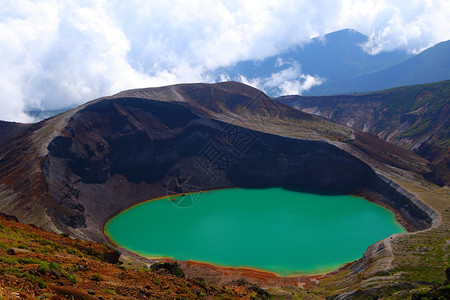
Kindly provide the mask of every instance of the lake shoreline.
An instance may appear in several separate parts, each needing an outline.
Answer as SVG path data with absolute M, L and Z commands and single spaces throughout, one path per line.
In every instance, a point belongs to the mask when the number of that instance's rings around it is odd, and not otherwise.
M 245 198 L 243 198 L 247 200 L 243 203 L 242 200 L 235 200 L 238 204 L 242 206 L 244 204 L 250 206 L 244 209 L 248 214 L 255 209 L 253 208 L 263 205 L 263 206 L 268 204 L 273 205 L 275 210 L 279 205 L 279 201 L 289 203 L 296 205 L 304 205 L 307 203 L 313 207 L 318 204 L 315 203 L 321 200 L 321 201 L 325 201 L 326 198 L 329 203 L 325 205 L 333 205 L 329 210 L 333 208 L 336 204 L 338 208 L 343 205 L 349 205 L 345 203 L 353 203 L 352 201 L 356 201 L 355 203 L 360 203 L 356 206 L 361 205 L 367 209 L 371 210 L 376 207 L 382 207 L 371 201 L 360 196 L 356 196 L 344 195 L 337 193 L 330 193 L 327 191 L 323 193 L 319 194 L 304 193 L 300 193 L 296 191 L 292 191 L 291 189 L 280 188 L 276 188 L 254 189 L 256 190 L 250 189 L 241 189 L 241 191 L 237 191 L 236 188 L 226 189 L 209 190 L 196 193 L 190 193 L 193 194 L 202 194 L 215 191 L 220 191 L 219 195 L 224 195 L 227 197 L 234 197 L 228 195 L 232 195 L 242 193 L 249 193 L 253 195 L 260 195 L 251 201 L 255 201 L 256 203 L 251 202 Z M 294 271 L 295 267 L 294 268 L 295 264 L 301 263 L 302 259 L 308 260 L 308 251 L 304 250 L 304 255 L 300 253 L 300 256 L 296 256 L 295 260 L 291 264 L 291 261 L 287 258 L 282 259 L 280 262 L 276 261 L 276 264 L 282 263 L 280 264 L 283 265 L 282 261 L 286 261 L 288 264 L 289 268 L 294 267 L 293 268 L 292 271 L 281 269 L 285 271 L 277 271 L 277 269 L 273 269 L 273 267 L 268 267 L 271 265 L 271 261 L 267 262 L 268 265 L 266 267 L 262 266 L 257 267 L 254 263 L 249 268 L 247 264 L 237 263 L 227 263 L 222 260 L 223 261 L 219 263 L 213 261 L 216 259 L 197 259 L 191 260 L 187 259 L 186 261 L 192 261 L 200 263 L 204 263 L 213 265 L 217 267 L 220 267 L 236 269 L 236 268 L 241 269 L 253 269 L 264 272 L 272 273 L 279 276 L 283 277 L 296 276 L 301 275 L 310 276 L 324 274 L 331 272 L 349 263 L 357 260 L 362 257 L 364 251 L 361 251 L 360 255 L 358 254 L 349 254 L 353 256 L 353 257 L 346 259 L 338 259 L 346 261 L 342 263 L 335 262 L 329 264 L 333 267 L 326 267 L 326 262 L 322 266 L 318 265 L 314 265 L 314 268 L 308 267 L 306 269 L 302 267 L 304 271 L 298 270 L 300 271 Z M 294 254 L 298 252 L 294 249 L 299 249 L 304 248 L 303 244 L 303 238 L 297 235 L 291 237 L 298 236 L 294 239 L 290 238 L 284 242 L 289 242 L 289 247 L 293 247 Z M 157 200 L 161 200 L 166 199 L 170 202 L 170 198 L 180 196 L 188 196 L 188 193 L 180 193 L 180 194 L 161 197 L 155 198 L 133 206 L 127 209 L 122 211 L 123 212 L 128 211 L 134 208 L 138 205 L 143 205 L 151 203 Z M 276 193 L 273 195 L 277 195 L 281 192 L 284 196 L 280 196 L 283 201 L 279 200 L 278 202 L 272 202 L 270 197 L 264 200 L 260 200 L 266 197 L 263 195 L 267 194 Z M 114 242 L 111 237 L 109 232 L 105 229 L 113 218 L 112 218 L 105 224 L 104 229 L 104 233 L 107 237 L 109 242 L 123 249 L 123 247 Z M 168 253 L 170 255 L 156 255 L 156 260 L 165 260 L 170 259 L 180 261 L 180 259 L 175 257 L 170 257 L 173 256 Z M 250 251 L 251 255 L 254 256 L 254 253 L 249 250 L 245 248 L 245 242 L 244 244 L 237 242 L 230 242 L 230 245 L 241 245 L 233 251 L 242 248 L 246 251 L 243 252 Z M 148 251 L 141 252 L 143 251 L 135 247 L 130 247 L 128 244 L 128 248 L 133 249 L 138 249 L 135 251 L 130 250 L 130 252 L 134 252 L 141 256 L 148 257 L 150 256 L 144 252 Z M 352 236 L 346 238 L 350 238 L 349 242 L 341 242 L 341 248 L 343 244 L 347 247 L 358 249 L 358 247 L 350 246 L 354 241 Z M 303 226 L 302 230 L 310 226 L 308 222 L 306 223 L 297 223 L 300 221 L 296 220 L 296 226 Z M 227 208 L 232 204 L 233 200 L 227 198 L 226 202 L 222 205 Z M 173 213 L 181 213 L 177 210 L 172 210 L 172 213 L 169 213 L 170 216 L 169 219 L 174 218 L 175 220 L 180 217 L 172 216 Z M 363 246 L 363 249 L 365 249 L 373 243 L 379 240 L 374 238 L 368 245 Z M 391 218 L 396 219 L 393 214 L 391 210 L 387 210 L 384 206 L 383 210 L 387 211 L 393 216 L 387 218 Z M 159 228 L 166 229 L 163 227 L 159 227 L 162 225 L 145 225 L 154 228 Z M 164 251 L 156 250 L 152 248 L 152 253 L 164 253 Z M 327 213 L 332 215 L 336 218 L 334 211 L 329 211 L 325 210 Z M 156 244 L 160 243 L 161 239 L 156 239 L 152 245 L 156 245 Z M 293 197 L 293 195 L 297 197 L 307 197 L 303 199 L 300 198 L 290 199 L 288 198 Z M 333 198 L 334 196 L 341 197 L 352 197 L 350 198 L 341 198 L 343 199 Z M 282 244 L 277 243 L 275 239 L 275 241 L 270 241 L 276 245 L 281 245 L 283 248 Z M 164 217 L 164 222 L 160 224 L 164 224 L 165 221 L 173 222 Z M 319 212 L 317 213 L 322 214 L 322 208 L 317 208 Z M 315 249 L 316 246 L 307 246 L 307 248 Z M 230 230 L 232 237 L 235 230 Z M 241 206 L 238 210 L 240 213 L 243 209 Z M 358 201 L 365 199 L 364 204 Z M 321 239 L 322 234 L 318 234 L 318 238 Z M 353 250 L 349 253 L 354 253 L 358 250 Z M 298 243 L 299 247 L 296 248 L 292 245 L 297 245 Z M 241 254 L 236 256 L 243 259 Z M 367 204 L 374 205 L 372 209 L 371 206 L 367 206 Z M 377 215 L 381 212 L 377 208 Z M 298 215 L 298 219 L 302 219 L 301 215 Z M 258 226 L 257 234 L 261 230 Z M 279 217 L 284 218 L 284 213 Z M 297 219 L 297 214 L 292 215 Z M 361 220 L 362 224 L 365 222 L 362 218 Z M 342 232 L 346 232 L 348 230 L 341 230 Z M 169 207 L 168 204 L 165 204 L 165 207 Z M 349 213 L 350 214 L 354 213 L 351 210 Z M 230 219 L 234 218 L 231 215 L 229 218 Z M 193 221 L 198 222 L 198 218 Z M 283 228 L 290 228 L 289 224 L 288 226 Z M 349 251 L 345 250 L 342 250 L 346 253 Z M 268 254 L 258 254 L 263 256 Z M 171 249 L 174 249 L 178 246 L 174 246 L 175 248 L 172 247 Z M 321 252 L 319 251 L 317 255 L 320 255 Z M 233 265 L 236 265 L 240 267 L 234 267 Z M 234 191 L 230 192 L 231 189 L 234 189 Z M 356 222 L 360 222 L 356 220 L 352 222 Z M 314 271 L 314 269 L 318 269 L 318 271 Z M 219 242 L 222 242 L 221 237 Z M 328 257 L 328 260 L 333 258 Z M 312 270 L 309 271 L 307 270 L 308 268 Z M 399 233 L 396 231 L 392 233 Z M 403 226 L 400 227 L 404 230 Z M 215 202 L 214 205 L 218 205 Z M 213 210 L 216 210 L 215 206 Z M 350 217 L 348 220 L 352 220 Z M 306 222 L 305 220 L 300 222 Z M 302 232 L 301 230 L 296 232 Z M 227 234 L 225 231 L 223 234 Z M 148 241 L 148 235 L 146 239 Z M 253 235 L 252 238 L 256 238 Z M 274 250 L 273 253 L 277 253 Z M 154 256 L 149 258 L 155 258 Z M 256 258 L 252 257 L 252 260 Z M 326 271 L 321 271 L 320 269 L 324 270 Z M 185 261 L 184 257 L 182 260 Z M 156 205 L 155 203 L 151 205 Z M 318 205 L 323 205 L 322 203 Z M 178 227 L 176 227 L 178 232 Z M 140 235 L 145 235 L 141 233 Z M 304 245 L 309 245 L 308 243 Z M 234 249 L 233 247 L 229 249 Z M 345 247 L 341 249 L 346 249 Z M 188 254 L 183 254 L 184 256 Z M 197 242 L 194 244 L 197 245 Z M 253 247 L 253 244 L 250 246 Z M 216 253 L 213 250 L 211 251 Z M 150 216 L 147 218 L 151 218 Z M 158 230 L 158 232 L 160 231 L 162 230 Z M 307 217 L 310 215 L 305 216 Z M 303 224 L 305 225 L 298 225 Z M 155 232 L 151 233 L 154 234 Z M 183 240 L 176 240 L 179 241 Z M 344 216 L 345 221 L 346 220 Z M 261 231 L 264 232 L 264 230 Z M 294 241 L 297 240 L 297 242 Z M 313 252 L 316 253 L 316 251 Z M 187 255 L 192 256 L 193 255 Z M 210 196 L 212 195 L 207 195 Z M 329 195 L 334 195 L 332 196 Z M 282 204 L 285 205 L 287 204 Z M 356 219 L 356 214 L 355 217 Z M 376 233 L 379 234 L 381 233 Z M 384 236 L 387 237 L 389 236 Z M 152 256 L 154 255 L 149 255 Z M 308 263 L 309 265 L 309 260 Z

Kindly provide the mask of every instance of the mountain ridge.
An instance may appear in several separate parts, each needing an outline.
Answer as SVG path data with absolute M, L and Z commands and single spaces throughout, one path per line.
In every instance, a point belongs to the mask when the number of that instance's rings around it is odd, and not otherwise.
M 450 41 L 444 41 L 429 48 L 401 63 L 391 66 L 380 71 L 350 78 L 345 80 L 333 80 L 311 88 L 307 93 L 309 95 L 322 95 L 369 92 L 397 87 L 408 85 L 431 83 L 450 79 Z
M 401 87 L 373 93 L 358 95 L 319 96 L 284 96 L 276 99 L 281 102 L 296 107 L 300 110 L 322 116 L 339 123 L 356 129 L 375 134 L 380 138 L 389 142 L 411 149 L 431 161 L 431 165 L 438 177 L 428 177 L 441 185 L 450 183 L 449 170 L 447 163 L 450 159 L 448 154 L 450 145 L 450 125 L 448 117 L 450 110 L 450 80 L 435 83 Z
M 313 76 L 317 76 L 328 81 L 338 80 L 344 78 L 352 78 L 358 75 L 374 72 L 401 62 L 411 57 L 406 51 L 398 50 L 387 52 L 383 52 L 376 55 L 370 55 L 362 48 L 362 44 L 368 41 L 368 37 L 352 29 L 344 29 L 311 39 L 309 42 L 286 50 L 278 54 L 259 60 L 251 60 L 238 62 L 232 66 L 220 68 L 213 73 L 219 74 L 226 74 L 231 80 L 241 80 L 242 75 L 250 82 L 256 79 L 270 78 L 274 74 L 280 73 L 293 67 L 297 73 L 306 74 Z M 271 95 L 280 93 L 279 87 L 276 86 L 266 87 L 267 92 Z M 288 80 L 298 80 L 299 78 L 292 77 Z

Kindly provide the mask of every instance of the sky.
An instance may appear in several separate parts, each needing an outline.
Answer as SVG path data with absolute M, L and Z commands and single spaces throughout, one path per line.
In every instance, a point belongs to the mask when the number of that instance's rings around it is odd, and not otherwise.
M 369 42 L 362 47 L 369 53 L 373 54 L 398 49 L 404 49 L 413 53 L 417 53 L 441 41 L 450 40 L 450 1 L 446 0 L 259 0 L 177 0 L 173 1 L 147 0 L 98 0 L 94 1 L 74 0 L 1 0 L 0 8 L 0 120 L 27 122 L 34 121 L 26 112 L 30 110 L 59 109 L 77 105 L 99 97 L 113 94 L 125 89 L 157 86 L 189 82 L 214 82 L 211 71 L 219 67 L 228 66 L 241 60 L 258 59 L 274 55 L 293 46 L 305 44 L 311 38 L 342 29 L 351 28 L 369 36 Z M 275 74 L 260 84 L 274 83 L 281 85 L 281 90 L 300 93 L 321 80 L 312 74 L 301 74 L 301 66 L 292 66 L 290 74 Z M 280 76 L 295 77 L 299 80 L 280 81 Z M 294 90 L 292 83 L 302 83 Z

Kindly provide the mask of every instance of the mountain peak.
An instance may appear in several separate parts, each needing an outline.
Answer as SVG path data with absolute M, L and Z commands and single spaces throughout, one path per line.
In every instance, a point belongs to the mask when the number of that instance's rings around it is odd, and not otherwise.
M 368 38 L 369 37 L 361 33 L 356 30 L 348 28 L 349 29 L 344 29 L 329 33 L 321 37 L 317 37 L 313 39 L 318 39 L 320 40 L 324 38 L 328 41 L 336 41 L 353 43 L 358 44 L 356 43 L 361 43 L 367 41 Z
M 344 29 L 313 38 L 308 42 L 294 47 L 285 52 L 258 61 L 252 60 L 239 62 L 232 66 L 217 70 L 217 74 L 226 73 L 230 78 L 239 80 L 243 76 L 250 81 L 255 78 L 257 82 L 262 82 L 261 86 L 270 96 L 289 93 L 280 88 L 280 84 L 274 84 L 271 78 L 284 76 L 283 80 L 297 86 L 301 76 L 306 74 L 319 77 L 325 81 L 341 80 L 375 72 L 402 62 L 411 57 L 406 51 L 393 51 L 376 55 L 370 55 L 361 46 L 369 40 L 367 36 L 353 29 Z

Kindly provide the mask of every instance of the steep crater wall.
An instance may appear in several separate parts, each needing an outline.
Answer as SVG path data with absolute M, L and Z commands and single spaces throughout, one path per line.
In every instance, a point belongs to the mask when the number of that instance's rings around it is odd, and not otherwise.
M 112 215 L 132 205 L 153 198 L 178 193 L 229 187 L 256 187 L 279 186 L 294 188 L 316 188 L 333 190 L 346 194 L 357 194 L 394 209 L 404 220 L 412 230 L 425 229 L 433 224 L 435 216 L 413 196 L 374 172 L 369 166 L 350 154 L 324 141 L 301 140 L 258 132 L 198 115 L 182 105 L 157 101 L 127 98 L 120 98 L 96 103 L 81 110 L 73 116 L 61 136 L 56 137 L 48 147 L 50 153 L 46 161 L 45 170 L 50 193 L 59 204 L 50 208 L 53 217 L 62 230 L 68 226 L 85 237 L 97 240 L 105 239 L 102 233 L 103 225 Z

